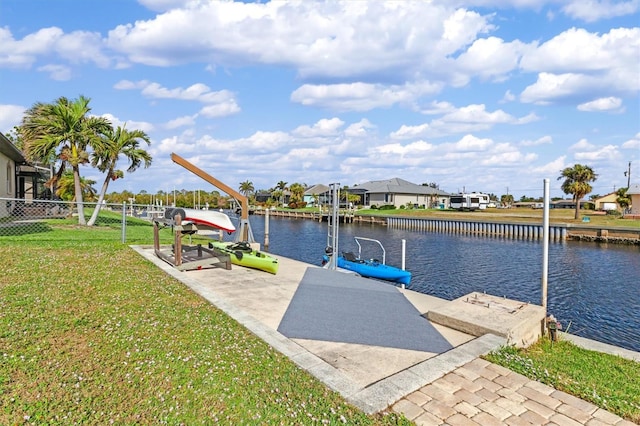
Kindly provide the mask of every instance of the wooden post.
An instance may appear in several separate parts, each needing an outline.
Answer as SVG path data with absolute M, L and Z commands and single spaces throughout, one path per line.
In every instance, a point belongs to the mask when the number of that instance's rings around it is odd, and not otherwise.
M 182 218 L 180 214 L 177 214 L 174 219 L 175 223 L 174 230 L 174 248 L 175 266 L 182 266 L 182 260 L 181 255 L 182 251 L 181 240 L 181 234 L 182 228 L 181 224 Z

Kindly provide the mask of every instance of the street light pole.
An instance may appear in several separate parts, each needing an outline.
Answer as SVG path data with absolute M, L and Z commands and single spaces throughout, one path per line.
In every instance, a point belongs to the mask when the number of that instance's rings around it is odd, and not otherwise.
M 630 187 L 631 168 L 631 161 L 629 161 L 628 166 L 628 171 L 627 171 L 624 173 L 625 175 L 628 179 L 627 185 L 627 189 L 631 188 Z

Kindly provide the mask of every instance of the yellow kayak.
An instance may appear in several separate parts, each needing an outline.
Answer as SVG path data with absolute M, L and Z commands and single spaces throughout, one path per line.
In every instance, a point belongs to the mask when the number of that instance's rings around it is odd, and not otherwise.
M 236 265 L 262 270 L 276 275 L 278 268 L 278 260 L 271 256 L 262 252 L 252 249 L 250 245 L 246 242 L 233 243 L 218 241 L 209 242 L 209 248 L 214 248 L 230 255 L 231 262 Z

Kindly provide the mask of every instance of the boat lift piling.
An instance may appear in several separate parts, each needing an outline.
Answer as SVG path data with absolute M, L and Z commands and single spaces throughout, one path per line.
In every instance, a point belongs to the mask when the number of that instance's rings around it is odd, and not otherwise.
M 332 208 L 331 215 L 327 217 L 328 223 L 327 245 L 325 249 L 325 253 L 328 257 L 330 259 L 325 267 L 331 270 L 336 270 L 337 266 L 337 257 L 339 256 L 338 249 L 339 227 L 339 207 L 340 183 L 333 183 L 329 185 L 331 193 L 332 201 Z
M 265 231 L 264 240 L 264 246 L 265 250 L 268 250 L 269 242 L 269 209 L 266 209 L 265 214 L 265 220 L 264 227 Z

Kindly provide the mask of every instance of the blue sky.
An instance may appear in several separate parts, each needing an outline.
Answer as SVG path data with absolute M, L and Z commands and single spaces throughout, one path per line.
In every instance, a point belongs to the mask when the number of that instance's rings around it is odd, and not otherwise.
M 447 192 L 473 191 L 541 197 L 544 178 L 550 178 L 551 196 L 562 196 L 558 179 L 561 169 L 579 163 L 591 166 L 599 176 L 592 194 L 604 195 L 628 184 L 624 173 L 631 161 L 632 184 L 640 181 L 640 0 L 564 0 L 302 1 L 253 2 L 164 0 L 111 1 L 41 0 L 0 0 L 0 131 L 6 133 L 19 123 L 25 110 L 37 102 L 52 102 L 59 97 L 91 97 L 92 114 L 108 117 L 115 124 L 148 132 L 153 164 L 110 184 L 110 191 L 149 192 L 214 188 L 169 160 L 173 151 L 232 187 L 248 179 L 258 189 L 268 189 L 280 182 L 312 184 L 337 182 L 351 186 L 368 181 L 399 177 L 418 184 L 434 182 Z M 102 177 L 88 166 L 81 173 L 101 183 Z

